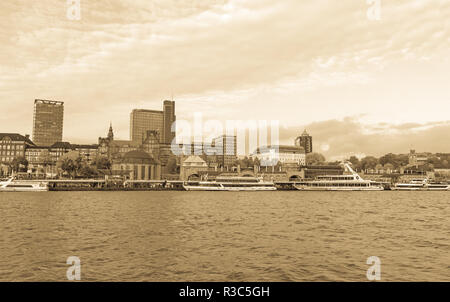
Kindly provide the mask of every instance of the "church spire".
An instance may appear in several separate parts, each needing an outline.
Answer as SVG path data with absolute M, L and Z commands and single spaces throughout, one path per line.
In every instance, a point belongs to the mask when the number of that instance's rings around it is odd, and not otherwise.
M 112 122 L 110 122 L 110 126 L 108 134 L 108 139 L 112 140 L 114 139 L 114 135 L 112 126 Z

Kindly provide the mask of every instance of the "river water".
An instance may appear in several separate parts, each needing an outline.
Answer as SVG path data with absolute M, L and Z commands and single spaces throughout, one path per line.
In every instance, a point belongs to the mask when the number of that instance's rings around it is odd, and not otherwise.
M 450 192 L 299 192 L 295 191 L 261 192 L 155 192 L 76 192 L 0 193 L 0 281 L 66 281 L 67 257 L 75 256 L 81 259 L 81 278 L 85 281 L 366 281 L 367 257 L 376 256 L 381 260 L 381 281 L 450 281 Z

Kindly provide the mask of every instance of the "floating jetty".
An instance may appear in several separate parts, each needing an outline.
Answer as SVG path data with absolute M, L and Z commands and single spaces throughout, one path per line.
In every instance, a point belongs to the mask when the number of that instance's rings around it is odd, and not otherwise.
M 86 179 L 64 180 L 58 179 L 60 180 L 44 180 L 48 183 L 49 191 L 184 191 L 183 185 L 184 181 L 162 180 L 116 180 L 94 179 Z M 296 190 L 295 186 L 298 182 L 286 181 L 273 182 L 278 191 L 285 191 Z M 390 190 L 390 184 L 386 183 L 382 183 L 386 190 Z
M 79 180 L 47 180 L 49 188 L 49 191 L 144 191 L 183 190 L 183 181 L 147 180 L 146 181 L 140 180 L 126 180 L 128 181 L 114 180 L 81 179 Z
M 127 181 L 115 180 L 80 179 L 78 180 L 47 180 L 49 188 L 49 191 L 184 191 L 183 185 L 184 181 L 154 180 L 125 180 Z M 295 190 L 295 182 L 274 182 L 278 190 Z

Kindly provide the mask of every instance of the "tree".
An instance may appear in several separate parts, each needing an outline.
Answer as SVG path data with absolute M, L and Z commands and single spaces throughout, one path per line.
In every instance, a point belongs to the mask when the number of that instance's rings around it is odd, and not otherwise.
M 80 169 L 79 168 L 78 175 L 84 178 L 91 178 L 98 175 L 98 172 L 94 169 L 91 167 L 87 165 L 83 165 Z
M 27 171 L 28 166 L 28 162 L 23 156 L 19 156 L 19 157 L 14 158 L 10 165 L 12 170 L 15 172 Z
M 351 163 L 352 163 L 353 166 L 356 167 L 360 164 L 360 160 L 355 156 L 351 156 L 348 161 Z
M 96 158 L 93 164 L 96 168 L 98 170 L 110 170 L 112 165 L 110 160 L 106 157 L 101 156 Z
M 322 154 L 316 153 L 310 153 L 306 155 L 306 164 L 309 165 L 320 165 L 325 163 L 326 159 Z
M 44 150 L 40 155 L 38 159 L 38 160 L 42 165 L 44 167 L 45 175 L 47 174 L 47 167 L 53 165 L 53 159 L 51 155 L 48 150 Z
M 81 168 L 86 164 L 80 156 L 78 152 L 74 151 L 71 151 L 61 156 L 59 160 L 58 159 L 57 167 L 68 174 L 72 178 L 76 177 Z
M 64 158 L 59 160 L 58 163 L 58 168 L 65 172 L 72 178 L 75 171 L 75 166 L 73 160 L 69 158 Z
M 371 169 L 375 169 L 375 168 L 378 163 L 378 159 L 372 156 L 367 156 L 361 160 L 361 169 L 364 170 Z

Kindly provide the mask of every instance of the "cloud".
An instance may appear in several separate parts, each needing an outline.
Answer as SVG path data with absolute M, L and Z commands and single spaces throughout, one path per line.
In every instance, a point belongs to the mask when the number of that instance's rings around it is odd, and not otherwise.
M 364 155 L 381 156 L 390 152 L 401 154 L 408 153 L 410 149 L 415 149 L 422 152 L 450 152 L 450 121 L 435 123 L 422 124 L 414 123 L 407 123 L 398 125 L 383 123 L 379 125 L 370 125 L 362 123 L 359 118 L 348 117 L 340 120 L 331 120 L 313 123 L 303 126 L 282 130 L 280 134 L 280 140 L 289 143 L 293 137 L 300 136 L 304 128 L 313 136 L 314 148 L 316 152 L 323 153 L 327 158 L 348 157 L 352 155 Z M 327 150 L 321 146 L 329 146 Z
M 112 119 L 119 137 L 128 137 L 129 113 L 133 108 L 161 109 L 161 100 L 175 96 L 178 118 L 188 118 L 196 110 L 211 118 L 276 119 L 289 126 L 367 113 L 371 123 L 434 122 L 447 119 L 450 95 L 448 88 L 450 38 L 448 38 L 450 4 L 446 1 L 383 1 L 381 22 L 371 22 L 366 18 L 367 5 L 365 1 L 314 1 L 176 0 L 158 0 L 82 1 L 82 20 L 67 21 L 65 1 L 56 0 L 25 2 L 16 0 L 0 2 L 0 98 L 3 109 L 11 114 L 0 118 L 3 131 L 31 133 L 33 99 L 38 98 L 65 101 L 65 137 L 91 141 L 103 134 Z

